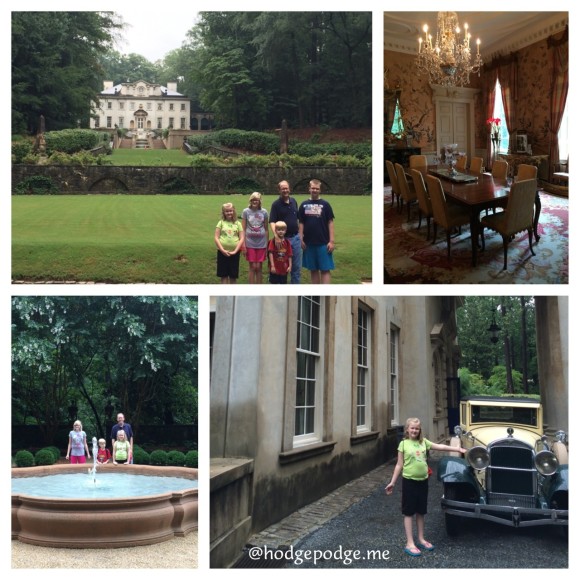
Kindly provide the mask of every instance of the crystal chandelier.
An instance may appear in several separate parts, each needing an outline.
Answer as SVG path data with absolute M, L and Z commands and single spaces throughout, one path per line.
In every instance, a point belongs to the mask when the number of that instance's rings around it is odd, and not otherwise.
M 471 36 L 467 22 L 464 26 L 464 35 L 462 40 L 460 36 L 461 30 L 458 25 L 458 18 L 456 12 L 438 12 L 437 23 L 437 35 L 434 43 L 427 24 L 424 25 L 425 38 L 419 38 L 419 54 L 417 58 L 417 67 L 421 73 L 429 75 L 430 83 L 446 86 L 469 86 L 470 74 L 478 73 L 483 63 L 479 52 L 480 40 L 476 39 L 477 52 L 473 60 L 471 53 Z

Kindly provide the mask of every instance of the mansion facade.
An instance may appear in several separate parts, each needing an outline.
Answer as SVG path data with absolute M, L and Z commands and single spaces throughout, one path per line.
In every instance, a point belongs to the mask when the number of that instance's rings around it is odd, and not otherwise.
M 99 95 L 99 103 L 92 103 L 91 129 L 100 129 L 126 128 L 132 131 L 144 131 L 159 130 L 168 128 L 189 130 L 191 125 L 190 114 L 190 101 L 188 97 L 177 92 L 177 83 L 171 82 L 166 86 L 141 80 L 136 82 L 129 82 L 113 85 L 113 81 L 104 81 L 104 89 Z

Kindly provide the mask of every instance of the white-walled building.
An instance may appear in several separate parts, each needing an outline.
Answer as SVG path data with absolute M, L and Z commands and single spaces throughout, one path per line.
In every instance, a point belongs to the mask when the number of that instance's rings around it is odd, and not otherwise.
M 167 87 L 154 83 L 140 81 L 123 83 L 114 86 L 112 81 L 104 81 L 104 89 L 99 95 L 99 105 L 92 103 L 91 128 L 97 129 L 101 128 L 112 129 L 116 127 L 137 131 L 158 130 L 169 128 L 190 130 L 190 101 L 188 97 L 176 91 L 177 83 L 168 83 Z

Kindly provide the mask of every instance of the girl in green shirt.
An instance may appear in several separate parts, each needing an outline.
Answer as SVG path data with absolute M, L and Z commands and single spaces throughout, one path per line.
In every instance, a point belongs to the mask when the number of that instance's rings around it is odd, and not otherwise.
M 405 553 L 412 557 L 421 556 L 421 549 L 428 551 L 434 550 L 434 546 L 424 538 L 424 517 L 427 512 L 428 484 L 429 469 L 427 463 L 427 453 L 429 449 L 466 453 L 465 449 L 442 444 L 436 444 L 423 437 L 420 420 L 416 418 L 408 418 L 405 425 L 404 438 L 401 442 L 398 449 L 398 460 L 393 472 L 392 478 L 385 489 L 387 495 L 391 495 L 398 478 L 402 471 L 403 484 L 402 491 L 402 509 L 406 539 Z M 413 535 L 413 515 L 416 520 L 417 534 L 419 542 L 415 543 Z

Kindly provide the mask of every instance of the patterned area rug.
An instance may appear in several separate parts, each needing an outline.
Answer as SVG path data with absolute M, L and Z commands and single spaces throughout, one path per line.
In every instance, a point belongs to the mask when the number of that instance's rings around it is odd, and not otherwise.
M 411 207 L 411 221 L 407 221 L 407 207 L 400 214 L 395 206 L 391 207 L 391 192 L 389 187 L 384 190 L 384 253 L 385 283 L 406 284 L 567 284 L 569 272 L 568 249 L 569 244 L 568 229 L 569 200 L 540 191 L 542 207 L 538 226 L 539 242 L 533 241 L 534 257 L 529 250 L 527 232 L 520 233 L 508 244 L 508 255 L 507 270 L 503 271 L 503 245 L 501 236 L 490 230 L 485 231 L 485 251 L 478 252 L 478 263 L 476 269 L 471 266 L 471 243 L 469 226 L 464 226 L 460 234 L 451 236 L 451 262 L 447 258 L 447 246 L 444 232 L 439 228 L 436 244 L 432 244 L 433 223 L 431 227 L 431 239 L 426 241 L 427 229 L 425 218 L 419 230 L 417 205 Z

